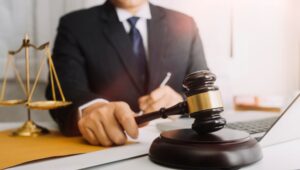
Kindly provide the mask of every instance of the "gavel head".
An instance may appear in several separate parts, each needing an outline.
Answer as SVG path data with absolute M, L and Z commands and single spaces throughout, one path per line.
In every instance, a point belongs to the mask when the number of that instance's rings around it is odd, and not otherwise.
M 187 97 L 187 109 L 190 117 L 196 118 L 191 128 L 199 134 L 203 134 L 213 132 L 221 129 L 226 125 L 226 120 L 219 115 L 223 110 L 223 106 L 221 97 L 220 92 L 218 87 L 214 85 L 216 78 L 214 74 L 209 71 L 205 70 L 201 70 L 190 74 L 186 77 L 183 83 L 183 87 L 185 88 L 185 93 Z

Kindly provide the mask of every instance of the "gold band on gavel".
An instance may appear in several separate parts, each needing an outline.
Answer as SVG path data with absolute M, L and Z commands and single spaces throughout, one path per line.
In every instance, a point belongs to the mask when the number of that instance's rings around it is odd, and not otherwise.
M 216 91 L 209 91 L 204 93 L 200 93 L 192 96 L 187 97 L 187 101 L 188 105 L 189 113 L 192 113 L 210 109 L 223 107 L 223 105 L 220 92 L 218 90 Z

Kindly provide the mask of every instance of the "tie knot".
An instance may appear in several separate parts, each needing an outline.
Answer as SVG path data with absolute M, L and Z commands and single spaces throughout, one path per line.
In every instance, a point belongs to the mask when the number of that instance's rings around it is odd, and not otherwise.
M 128 18 L 127 20 L 130 25 L 132 28 L 135 27 L 136 24 L 139 18 L 140 17 L 130 17 L 132 18 Z

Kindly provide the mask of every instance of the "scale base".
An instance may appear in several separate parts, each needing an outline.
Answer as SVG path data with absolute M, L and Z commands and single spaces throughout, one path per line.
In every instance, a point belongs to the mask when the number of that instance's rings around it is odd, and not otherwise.
M 13 136 L 23 136 L 27 137 L 32 136 L 34 137 L 44 135 L 49 133 L 49 130 L 43 127 L 41 127 L 34 123 L 33 121 L 29 120 L 25 122 L 22 127 L 21 127 L 15 131 L 13 132 Z
M 240 131 L 227 129 L 223 129 L 213 133 L 200 135 L 191 129 L 181 129 L 161 133 L 160 137 L 156 138 L 152 144 L 149 152 L 149 156 L 152 161 L 159 164 L 175 168 L 186 169 L 197 169 L 201 168 L 210 169 L 235 169 L 252 164 L 262 159 L 262 152 L 256 140 L 251 137 L 248 133 Z

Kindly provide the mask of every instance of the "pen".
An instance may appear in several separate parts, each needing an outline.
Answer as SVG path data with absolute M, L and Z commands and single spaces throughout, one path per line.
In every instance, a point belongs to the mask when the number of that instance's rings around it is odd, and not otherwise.
M 159 87 L 161 87 L 165 86 L 170 79 L 172 74 L 169 72 L 168 72 L 166 76 L 162 82 L 161 83 Z
M 161 88 L 161 87 L 165 86 L 170 79 L 172 75 L 170 72 L 169 73 L 168 71 L 166 76 L 161 83 L 159 87 Z M 142 110 L 137 114 L 138 116 L 143 114 L 143 111 Z

